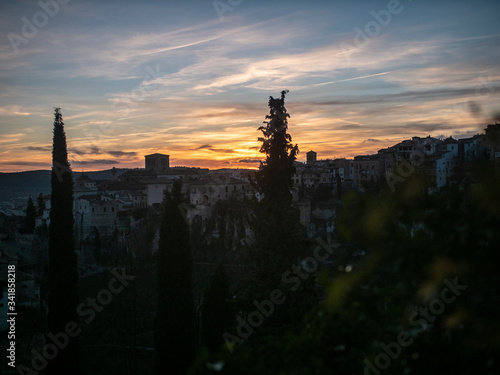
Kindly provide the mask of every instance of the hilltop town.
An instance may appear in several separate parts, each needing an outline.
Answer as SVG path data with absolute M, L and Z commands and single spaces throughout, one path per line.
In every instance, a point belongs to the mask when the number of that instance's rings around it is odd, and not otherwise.
M 96 181 L 83 172 L 74 172 L 74 205 L 76 246 L 80 253 L 80 264 L 83 269 L 102 262 L 104 258 L 117 259 L 111 252 L 124 247 L 131 251 L 130 239 L 142 231 L 155 231 L 149 234 L 153 253 L 157 249 L 158 230 L 147 221 L 157 215 L 165 190 L 171 190 L 175 180 L 183 181 L 183 191 L 189 199 L 189 204 L 184 207 L 186 219 L 191 226 L 198 225 L 198 230 L 209 237 L 218 237 L 221 228 L 210 226 L 216 209 L 222 202 L 261 199 L 253 182 L 256 171 L 245 169 L 230 169 L 210 170 L 201 168 L 169 167 L 169 155 L 156 153 L 145 156 L 145 166 L 141 169 L 114 171 L 111 179 Z M 316 151 L 308 151 L 306 163 L 295 162 L 296 171 L 293 177 L 293 195 L 295 204 L 300 208 L 300 221 L 307 228 L 309 237 L 332 234 L 335 226 L 335 203 L 345 191 L 354 190 L 363 191 L 373 189 L 388 188 L 393 191 L 406 179 L 415 173 L 426 176 L 428 183 L 427 188 L 429 193 L 436 192 L 451 184 L 463 185 L 473 183 L 473 170 L 477 162 L 488 161 L 499 171 L 500 150 L 489 142 L 498 138 L 500 124 L 487 126 L 484 134 L 462 139 L 425 137 L 413 137 L 370 155 L 360 155 L 350 159 L 318 159 Z M 0 249 L 3 262 L 15 260 L 26 266 L 21 289 L 26 306 L 40 307 L 39 279 L 44 271 L 39 265 L 46 261 L 46 232 L 49 224 L 50 196 L 41 194 L 36 198 L 37 214 L 34 233 L 23 233 L 23 225 L 28 197 L 23 197 L 2 203 L 0 214 Z M 246 222 L 240 235 L 235 234 L 230 246 L 232 250 L 237 250 L 246 241 L 251 240 L 252 234 Z M 102 241 L 105 245 L 100 260 L 95 258 L 95 242 Z M 116 243 L 111 247 L 112 237 Z

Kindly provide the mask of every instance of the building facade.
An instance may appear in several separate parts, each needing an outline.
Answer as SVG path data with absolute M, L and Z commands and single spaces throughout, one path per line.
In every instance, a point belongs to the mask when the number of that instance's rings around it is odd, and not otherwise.
M 155 154 L 145 155 L 145 168 L 158 174 L 169 171 L 169 155 L 162 154 L 158 153 L 153 153 Z

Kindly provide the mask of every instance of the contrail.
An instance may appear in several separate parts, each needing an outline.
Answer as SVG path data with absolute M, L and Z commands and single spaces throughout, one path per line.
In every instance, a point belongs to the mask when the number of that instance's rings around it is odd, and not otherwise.
M 386 71 L 388 72 L 385 72 L 369 75 L 357 77 L 350 78 L 334 81 L 326 82 L 310 85 L 311 86 L 317 86 L 330 84 L 348 81 L 356 80 L 373 77 L 383 75 L 390 73 L 392 72 L 390 71 Z
M 162 48 L 142 54 L 144 56 L 159 53 L 173 50 L 180 49 L 208 42 L 224 37 L 228 35 L 228 33 L 217 35 L 216 36 L 198 41 L 193 42 L 180 45 Z
M 158 112 L 142 115 L 126 117 L 117 119 L 117 121 L 129 119 L 142 117 L 154 115 L 162 113 L 165 113 L 169 111 L 161 111 L 163 112 Z

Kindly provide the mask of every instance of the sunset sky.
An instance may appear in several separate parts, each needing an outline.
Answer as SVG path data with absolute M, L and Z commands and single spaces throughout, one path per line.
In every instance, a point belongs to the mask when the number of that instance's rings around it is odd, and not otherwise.
M 257 167 L 260 158 L 257 129 L 268 112 L 267 100 L 287 88 L 286 107 L 290 114 L 289 131 L 300 150 L 299 161 L 311 149 L 318 152 L 318 158 L 351 157 L 376 151 L 413 136 L 451 136 L 459 138 L 481 133 L 500 111 L 500 1 L 273 1 L 229 0 L 211 1 L 88 1 L 80 0 L 12 1 L 0 0 L 0 171 L 7 172 L 50 168 L 53 120 L 53 107 L 62 107 L 70 159 L 74 171 L 144 166 L 144 155 L 156 152 L 170 154 L 171 165 L 219 168 Z

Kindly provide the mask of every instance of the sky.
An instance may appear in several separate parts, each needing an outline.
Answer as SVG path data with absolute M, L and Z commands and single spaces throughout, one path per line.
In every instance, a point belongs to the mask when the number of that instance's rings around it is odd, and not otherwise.
M 371 153 L 415 136 L 464 138 L 480 133 L 498 117 L 500 92 L 500 1 L 435 1 L 413 0 L 368 1 L 220 0 L 193 1 L 71 0 L 12 1 L 0 0 L 0 172 L 50 169 L 54 107 L 60 107 L 64 120 L 70 161 L 74 171 L 144 167 L 144 155 L 158 152 L 170 155 L 170 165 L 212 168 L 257 168 L 264 156 L 259 152 L 258 131 L 268 112 L 268 98 L 288 89 L 285 105 L 290 115 L 289 132 L 300 150 L 298 160 L 303 161 L 308 150 L 316 150 L 319 159 L 347 157 Z

